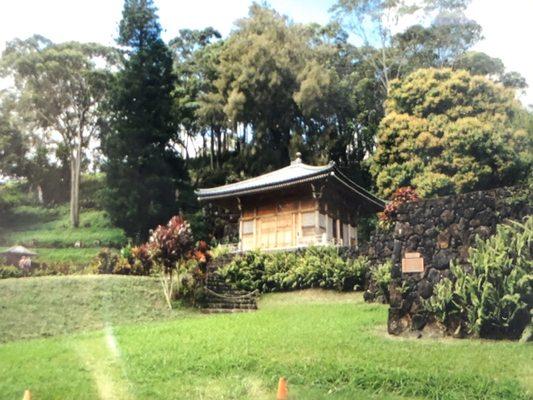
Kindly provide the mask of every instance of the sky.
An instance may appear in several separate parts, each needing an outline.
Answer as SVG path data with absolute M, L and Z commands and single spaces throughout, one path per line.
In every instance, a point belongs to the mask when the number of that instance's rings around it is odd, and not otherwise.
M 117 25 L 121 17 L 123 0 L 0 0 L 0 52 L 4 47 L 6 42 L 16 37 L 25 38 L 38 33 L 56 42 L 72 40 L 98 42 L 103 44 L 112 45 L 117 34 Z M 473 0 L 466 12 L 467 16 L 475 20 L 482 26 L 484 39 L 476 45 L 474 49 L 502 59 L 507 69 L 517 71 L 523 75 L 531 87 L 519 97 L 525 105 L 533 105 L 533 53 L 529 42 L 533 36 L 533 0 Z M 185 28 L 203 28 L 211 25 L 225 36 L 230 32 L 236 19 L 246 16 L 251 0 L 154 0 L 159 9 L 164 40 L 168 40 L 176 36 L 179 30 Z M 310 22 L 327 23 L 330 19 L 329 8 L 334 4 L 335 0 L 269 0 L 270 5 L 296 22 Z

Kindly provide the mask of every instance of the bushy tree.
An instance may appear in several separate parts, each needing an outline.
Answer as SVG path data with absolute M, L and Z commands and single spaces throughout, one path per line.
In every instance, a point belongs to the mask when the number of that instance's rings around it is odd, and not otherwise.
M 72 226 L 77 227 L 79 223 L 79 196 L 80 178 L 84 154 L 99 128 L 100 108 L 108 80 L 108 70 L 97 65 L 104 60 L 114 62 L 114 51 L 98 44 L 70 42 L 59 44 L 55 44 L 43 37 L 36 35 L 26 40 L 15 39 L 9 43 L 4 51 L 0 65 L 3 74 L 14 77 L 17 113 L 22 116 L 27 130 L 39 136 L 39 144 L 62 148 L 67 153 L 67 160 L 70 165 L 70 219 Z
M 471 75 L 465 71 L 454 71 L 450 69 L 421 69 L 403 79 L 392 82 L 386 105 L 386 114 L 380 125 L 377 141 L 377 147 L 371 167 L 379 192 L 388 198 L 397 187 L 410 185 L 415 186 L 422 197 L 468 191 L 512 184 L 527 175 L 530 167 L 529 152 L 531 141 L 526 130 L 516 127 L 515 120 L 522 110 L 512 92 L 484 77 Z
M 181 159 L 171 145 L 176 133 L 176 125 L 173 110 L 173 95 L 175 79 L 172 68 L 172 58 L 169 50 L 160 37 L 161 30 L 153 3 L 149 0 L 126 0 L 117 43 L 127 48 L 123 69 L 118 72 L 109 94 L 109 121 L 102 133 L 102 149 L 106 159 L 103 169 L 106 173 L 107 188 L 105 206 L 114 222 L 137 240 L 145 238 L 150 228 L 168 219 L 178 209 L 177 192 L 188 179 Z

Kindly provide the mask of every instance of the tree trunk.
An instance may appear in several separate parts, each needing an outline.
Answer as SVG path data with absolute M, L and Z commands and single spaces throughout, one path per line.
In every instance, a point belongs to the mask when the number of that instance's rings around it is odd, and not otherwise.
M 216 159 L 217 163 L 217 167 L 220 167 L 221 161 L 221 154 L 222 148 L 221 150 L 222 144 L 221 133 L 221 129 L 218 125 L 216 128 L 217 146 L 217 157 Z
M 70 165 L 71 170 L 70 205 L 70 220 L 71 226 L 76 228 L 79 227 L 79 189 L 80 183 L 81 161 L 81 140 L 77 142 L 75 150 L 71 156 Z
M 212 170 L 214 170 L 214 151 L 215 153 L 214 146 L 214 132 L 212 127 L 211 126 L 210 135 L 210 165 Z

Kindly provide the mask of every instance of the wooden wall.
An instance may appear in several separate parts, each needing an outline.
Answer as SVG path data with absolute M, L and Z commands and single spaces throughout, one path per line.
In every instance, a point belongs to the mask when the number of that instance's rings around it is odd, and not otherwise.
M 274 249 L 289 248 L 319 244 L 334 243 L 347 246 L 356 244 L 357 237 L 355 227 L 350 225 L 347 217 L 341 218 L 336 209 L 314 199 L 310 192 L 299 194 L 289 194 L 274 196 L 260 196 L 242 201 L 239 231 L 242 250 L 261 249 Z

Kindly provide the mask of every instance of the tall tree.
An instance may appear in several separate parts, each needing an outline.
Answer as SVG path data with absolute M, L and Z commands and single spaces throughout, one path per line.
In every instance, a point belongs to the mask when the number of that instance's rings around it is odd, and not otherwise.
M 524 77 L 519 73 L 514 71 L 506 72 L 504 64 L 499 58 L 492 57 L 482 52 L 470 51 L 464 53 L 453 62 L 452 65 L 455 69 L 464 69 L 475 75 L 483 75 L 503 84 L 506 87 L 519 90 L 527 88 L 527 83 Z
M 377 50 L 363 54 L 372 65 L 384 91 L 388 92 L 390 80 L 399 78 L 420 67 L 442 66 L 452 57 L 456 57 L 479 39 L 481 30 L 478 24 L 466 18 L 461 14 L 471 0 L 392 0 L 338 0 L 331 9 L 337 20 L 357 36 L 366 48 L 371 47 Z
M 104 96 L 109 74 L 102 68 L 97 67 L 97 60 L 112 60 L 112 50 L 98 44 L 73 42 L 54 44 L 39 35 L 26 40 L 16 39 L 8 44 L 2 56 L 2 68 L 5 75 L 11 75 L 15 81 L 18 109 L 27 124 L 27 129 L 42 133 L 42 142 L 64 147 L 68 152 L 68 158 L 70 165 L 70 223 L 76 228 L 79 224 L 79 193 L 82 158 L 91 140 L 98 130 L 100 114 L 99 107 Z
M 372 170 L 380 193 L 387 197 L 399 186 L 415 185 L 422 196 L 429 196 L 463 192 L 512 184 L 529 175 L 531 167 L 531 136 L 527 131 L 528 120 L 523 110 L 511 91 L 484 77 L 471 75 L 465 71 L 454 71 L 450 69 L 419 69 L 402 80 L 393 81 L 386 104 L 386 114 L 380 124 L 377 149 L 373 157 Z
M 166 221 L 178 211 L 177 192 L 187 179 L 182 160 L 171 145 L 171 140 L 175 137 L 176 125 L 173 113 L 173 95 L 175 77 L 173 73 L 171 53 L 160 37 L 161 29 L 152 0 L 125 0 L 117 43 L 127 49 L 123 68 L 117 73 L 109 94 L 109 123 L 102 132 L 102 149 L 106 159 L 104 167 L 108 189 L 105 198 L 105 205 L 114 222 L 137 240 L 145 239 L 150 228 Z
M 210 139 L 209 153 L 211 173 L 220 161 L 220 128 L 224 121 L 213 119 L 211 115 L 199 114 L 201 98 L 208 92 L 212 91 L 212 87 L 218 75 L 216 69 L 220 47 L 220 33 L 212 28 L 212 26 L 201 30 L 182 29 L 177 37 L 171 40 L 169 44 L 174 56 L 177 79 L 175 92 L 176 104 L 176 112 L 183 135 L 178 139 L 188 158 L 190 149 L 195 142 L 198 135 L 202 136 L 202 148 L 194 149 L 196 154 L 207 156 L 207 147 L 206 134 Z M 215 155 L 215 139 L 217 140 L 218 151 Z
M 249 17 L 236 21 L 237 29 L 226 41 L 220 55 L 219 77 L 215 84 L 218 92 L 224 100 L 224 112 L 235 132 L 238 124 L 249 126 L 254 130 L 253 145 L 257 153 L 250 169 L 258 168 L 254 172 L 264 171 L 264 167 L 278 167 L 289 162 L 289 147 L 291 132 L 299 110 L 292 96 L 298 87 L 298 74 L 302 69 L 307 59 L 305 39 L 309 36 L 298 26 L 293 24 L 270 8 L 254 3 L 250 8 Z M 238 143 L 241 148 L 246 145 L 245 130 Z

